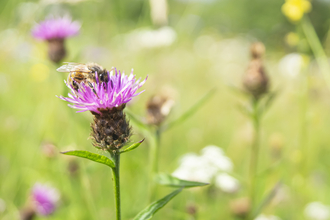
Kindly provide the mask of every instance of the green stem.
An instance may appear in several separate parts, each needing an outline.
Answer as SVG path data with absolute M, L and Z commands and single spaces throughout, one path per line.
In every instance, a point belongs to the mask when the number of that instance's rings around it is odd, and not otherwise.
M 305 16 L 301 23 L 302 29 L 311 48 L 313 52 L 317 62 L 320 68 L 320 70 L 325 80 L 328 87 L 330 88 L 330 64 L 329 64 L 327 56 L 319 39 L 316 33 L 314 28 L 309 19 Z
M 302 82 L 302 86 L 301 91 L 302 91 L 301 100 L 301 124 L 300 139 L 300 143 L 299 150 L 301 150 L 302 156 L 302 158 L 299 158 L 300 160 L 298 164 L 300 165 L 301 171 L 304 174 L 306 174 L 308 165 L 308 115 L 308 111 L 309 91 L 309 77 L 307 71 L 303 72 Z
M 154 179 L 155 177 L 158 173 L 158 168 L 159 152 L 160 140 L 161 132 L 159 128 L 158 127 L 155 131 L 154 135 L 154 139 L 153 143 L 150 148 L 150 163 L 149 182 L 150 185 L 149 190 L 149 203 L 153 201 L 155 199 L 156 189 L 156 185 Z
M 121 215 L 120 196 L 120 177 L 119 173 L 120 163 L 120 153 L 117 151 L 113 152 L 110 152 L 111 157 L 113 161 L 115 164 L 115 168 L 112 168 L 113 178 L 114 193 L 116 210 L 116 220 L 120 220 L 121 219 Z
M 255 200 L 256 194 L 255 196 L 256 181 L 256 177 L 258 166 L 259 147 L 260 131 L 260 116 L 258 110 L 258 100 L 253 99 L 252 103 L 253 105 L 253 118 L 254 134 L 254 139 L 253 144 L 251 148 L 250 170 L 250 195 L 251 203 L 252 205 L 251 210 L 253 210 L 255 205 Z

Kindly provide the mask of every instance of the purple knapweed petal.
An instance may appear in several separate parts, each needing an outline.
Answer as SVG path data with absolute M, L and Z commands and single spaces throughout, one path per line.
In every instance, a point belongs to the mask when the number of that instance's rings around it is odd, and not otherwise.
M 33 28 L 32 33 L 33 36 L 38 39 L 45 40 L 55 39 L 55 38 L 59 39 L 63 39 L 78 34 L 81 26 L 79 22 L 75 21 L 71 21 L 73 20 L 68 16 L 64 16 L 64 17 L 53 18 L 45 19 L 47 20 L 41 22 Z
M 32 191 L 32 198 L 34 203 L 35 211 L 39 214 L 45 216 L 52 214 L 55 211 L 56 207 L 58 201 L 60 196 L 58 191 L 54 188 L 38 183 L 36 183 L 33 188 Z
M 96 113 L 100 113 L 99 109 L 105 109 L 110 108 L 117 107 L 130 101 L 134 97 L 138 95 L 144 91 L 136 93 L 139 88 L 144 84 L 147 78 L 141 82 L 135 79 L 135 75 L 133 75 L 133 70 L 128 76 L 115 69 L 108 72 L 108 82 L 101 82 L 98 78 L 96 73 L 96 82 L 92 83 L 95 93 L 91 87 L 82 82 L 78 91 L 74 90 L 74 88 L 66 81 L 67 86 L 71 89 L 71 93 L 68 94 L 69 97 L 65 97 L 61 96 L 59 98 L 66 101 L 72 103 L 67 106 L 80 110 L 77 112 L 91 111 Z

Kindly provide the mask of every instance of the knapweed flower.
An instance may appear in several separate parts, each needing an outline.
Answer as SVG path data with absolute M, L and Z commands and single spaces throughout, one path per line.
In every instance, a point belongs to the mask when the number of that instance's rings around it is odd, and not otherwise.
M 59 96 L 60 99 L 70 102 L 69 106 L 80 110 L 78 112 L 90 111 L 94 116 L 94 122 L 91 124 L 93 144 L 94 146 L 104 150 L 118 150 L 127 142 L 131 134 L 131 129 L 124 113 L 123 110 L 128 102 L 134 97 L 143 92 L 143 91 L 137 93 L 137 90 L 145 83 L 146 79 L 140 82 L 140 79 L 136 80 L 133 71 L 128 76 L 115 69 L 107 72 L 107 81 L 100 81 L 97 74 L 95 74 L 96 77 L 95 82 L 91 82 L 87 83 L 83 81 L 81 83 L 75 82 L 79 87 L 77 91 L 69 82 L 66 82 L 67 86 L 71 89 L 71 93 L 68 94 L 69 97 Z
M 295 22 L 301 20 L 304 14 L 310 12 L 311 8 L 312 8 L 311 4 L 309 0 L 286 0 L 282 7 L 282 11 L 284 15 L 292 21 Z
M 65 57 L 66 51 L 64 42 L 66 38 L 73 36 L 79 33 L 80 27 L 80 23 L 76 21 L 72 21 L 70 17 L 66 16 L 65 17 L 51 18 L 48 19 L 35 26 L 32 31 L 32 35 L 37 39 L 43 40 L 48 42 L 48 53 L 49 57 L 53 62 L 57 63 Z
M 36 183 L 33 188 L 32 191 L 32 198 L 34 206 L 35 212 L 41 215 L 46 216 L 52 214 L 56 209 L 56 207 L 60 197 L 59 192 L 54 188 L 38 183 Z

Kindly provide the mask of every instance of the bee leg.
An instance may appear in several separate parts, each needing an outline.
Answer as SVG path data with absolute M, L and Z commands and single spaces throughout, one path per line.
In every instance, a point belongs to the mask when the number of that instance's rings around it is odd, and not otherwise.
M 99 98 L 99 97 L 96 92 L 93 86 L 90 82 L 87 82 L 89 86 L 92 90 L 95 95 Z
M 72 86 L 76 92 L 77 90 L 78 92 L 79 87 L 78 84 L 74 81 L 72 81 Z

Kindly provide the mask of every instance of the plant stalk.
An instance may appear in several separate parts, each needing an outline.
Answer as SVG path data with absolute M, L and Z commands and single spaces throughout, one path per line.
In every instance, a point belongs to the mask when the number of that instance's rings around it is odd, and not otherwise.
M 255 192 L 256 184 L 256 178 L 258 170 L 258 165 L 259 149 L 260 129 L 260 115 L 258 111 L 258 100 L 253 99 L 252 103 L 253 105 L 253 115 L 252 119 L 254 128 L 254 138 L 253 143 L 251 149 L 250 170 L 250 193 L 251 205 L 251 210 L 254 210 L 256 197 L 256 190 Z
M 323 76 L 325 80 L 328 87 L 329 89 L 330 87 L 330 65 L 328 61 L 328 58 L 318 37 L 313 26 L 308 18 L 308 17 L 305 16 L 301 23 L 301 25 L 302 29 L 311 48 L 313 52 L 320 69 L 321 73 Z
M 113 152 L 110 152 L 111 157 L 115 165 L 115 168 L 112 168 L 113 178 L 114 193 L 116 210 L 116 220 L 121 220 L 121 213 L 120 194 L 120 176 L 119 172 L 120 164 L 120 153 L 117 151 Z
M 158 173 L 158 168 L 159 154 L 160 140 L 161 132 L 159 128 L 156 128 L 155 132 L 154 133 L 154 140 L 152 146 L 151 144 L 150 153 L 150 163 L 149 182 L 150 185 L 149 190 L 149 203 L 153 201 L 155 199 L 156 189 L 156 185 L 154 179 L 155 177 Z

